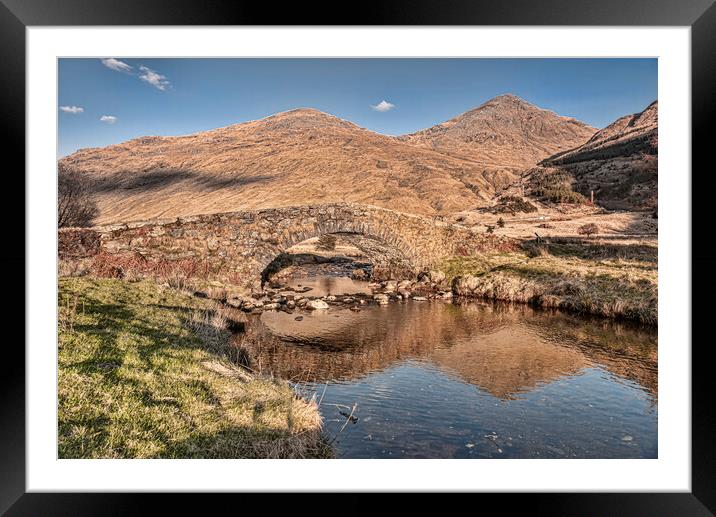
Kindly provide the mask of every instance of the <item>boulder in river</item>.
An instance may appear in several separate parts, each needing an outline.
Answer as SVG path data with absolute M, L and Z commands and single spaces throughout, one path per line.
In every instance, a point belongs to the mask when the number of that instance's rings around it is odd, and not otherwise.
M 314 310 L 319 310 L 328 309 L 328 305 L 325 301 L 321 300 L 312 300 L 308 302 L 307 301 L 306 307 L 307 309 Z
M 386 294 L 381 293 L 373 295 L 373 299 L 381 305 L 387 305 L 389 302 L 389 296 Z
M 436 271 L 433 270 L 429 271 L 423 271 L 418 274 L 418 282 L 423 283 L 441 284 L 441 283 L 445 282 L 446 278 L 445 274 L 441 271 Z
M 382 286 L 387 292 L 391 292 L 396 290 L 397 286 L 397 282 L 392 280 L 388 280 L 390 281 L 383 282 Z

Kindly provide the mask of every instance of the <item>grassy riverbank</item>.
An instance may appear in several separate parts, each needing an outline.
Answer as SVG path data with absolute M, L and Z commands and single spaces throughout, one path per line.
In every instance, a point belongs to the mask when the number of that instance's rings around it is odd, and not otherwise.
M 472 296 L 533 304 L 539 306 L 559 308 L 569 311 L 637 321 L 645 324 L 656 325 L 658 318 L 657 302 L 658 290 L 657 246 L 635 244 L 625 245 L 583 242 L 564 240 L 538 246 L 527 244 L 523 250 L 516 252 L 487 254 L 480 257 L 454 257 L 444 262 L 441 267 L 450 283 L 457 276 L 471 275 L 475 277 L 470 287 Z
M 58 417 L 60 458 L 201 458 L 326 457 L 331 454 L 321 435 L 321 418 L 315 404 L 296 397 L 286 382 L 253 377 L 235 366 L 226 358 L 229 351 L 226 323 L 213 301 L 193 297 L 176 290 L 149 282 L 132 283 L 109 279 L 83 278 L 60 278 L 59 284 Z

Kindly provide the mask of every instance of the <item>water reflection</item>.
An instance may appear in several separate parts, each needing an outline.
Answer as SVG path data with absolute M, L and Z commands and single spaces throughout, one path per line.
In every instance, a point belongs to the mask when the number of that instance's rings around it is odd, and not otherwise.
M 351 294 L 370 294 L 371 290 L 368 286 L 367 282 L 355 280 L 346 276 L 315 276 L 311 277 L 300 277 L 285 279 L 282 283 L 282 287 L 296 288 L 311 287 L 310 295 L 315 296 Z
M 340 307 L 308 313 L 267 312 L 250 320 L 245 333 L 235 337 L 235 344 L 245 349 L 254 369 L 298 382 L 321 395 L 326 388 L 322 408 L 328 432 L 338 433 L 345 420 L 332 404 L 358 405 L 358 423 L 347 428 L 337 442 L 340 456 L 353 457 L 655 457 L 657 440 L 657 332 L 604 320 L 592 320 L 571 315 L 534 310 L 526 306 L 411 301 L 364 308 L 359 313 Z
M 565 314 L 536 311 L 528 307 L 471 303 L 462 305 L 440 302 L 425 303 L 407 302 L 381 307 L 372 306 L 359 312 L 341 308 L 302 314 L 299 322 L 295 315 L 282 312 L 267 312 L 248 326 L 246 333 L 235 338 L 265 373 L 302 382 L 321 382 L 354 379 L 409 358 L 428 361 L 501 398 L 506 398 L 566 375 L 573 375 L 586 366 L 597 364 L 622 377 L 639 383 L 655 397 L 657 392 L 657 358 L 656 333 L 648 329 L 630 328 L 618 323 L 583 319 Z

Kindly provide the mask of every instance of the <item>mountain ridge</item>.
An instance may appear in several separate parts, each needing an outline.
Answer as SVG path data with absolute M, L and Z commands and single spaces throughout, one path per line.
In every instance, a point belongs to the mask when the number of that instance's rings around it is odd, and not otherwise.
M 428 216 L 442 215 L 489 204 L 496 191 L 510 184 L 526 162 L 533 166 L 545 154 L 543 134 L 531 157 L 512 157 L 527 148 L 531 128 L 540 126 L 538 118 L 548 112 L 522 101 L 526 107 L 511 116 L 526 116 L 521 138 L 501 135 L 506 123 L 496 114 L 496 139 L 504 142 L 501 156 L 479 152 L 479 142 L 470 149 L 453 150 L 417 144 L 402 137 L 383 135 L 331 114 L 312 108 L 297 108 L 254 120 L 179 136 L 145 136 L 104 147 L 82 149 L 59 160 L 60 164 L 86 174 L 94 186 L 100 212 L 97 223 L 102 224 L 157 217 L 185 216 L 248 209 L 341 201 L 365 203 Z M 568 148 L 576 140 L 585 140 L 597 130 L 551 113 L 547 122 L 560 126 L 548 133 L 558 139 L 565 132 L 572 137 L 562 142 L 548 142 L 547 148 Z M 517 103 L 512 97 L 499 98 L 497 103 Z M 571 129 L 575 123 L 580 129 L 576 135 Z
M 538 107 L 512 94 L 503 94 L 487 101 L 479 106 L 437 125 L 400 137 L 403 140 L 429 147 L 434 149 L 478 157 L 482 160 L 522 167 L 533 165 L 541 159 L 583 143 L 598 130 L 574 118 L 561 116 L 551 111 Z M 501 151 L 505 145 L 511 150 L 513 156 L 507 156 Z M 521 151 L 516 154 L 515 149 Z
M 548 157 L 523 174 L 519 184 L 511 186 L 505 193 L 515 195 L 523 190 L 523 182 L 528 185 L 531 197 L 540 198 L 539 192 L 558 189 L 572 190 L 590 199 L 593 192 L 596 205 L 609 209 L 618 210 L 655 210 L 658 203 L 658 99 L 639 112 L 621 117 L 593 135 L 585 144 Z

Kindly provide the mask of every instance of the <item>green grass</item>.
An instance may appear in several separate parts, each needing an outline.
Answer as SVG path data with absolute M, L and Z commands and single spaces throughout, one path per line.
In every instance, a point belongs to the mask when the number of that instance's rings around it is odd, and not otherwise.
M 59 284 L 58 416 L 59 424 L 58 450 L 60 458 L 189 458 L 325 457 L 331 454 L 321 435 L 321 419 L 315 404 L 298 398 L 286 382 L 255 378 L 231 364 L 223 353 L 228 345 L 228 332 L 216 326 L 215 302 L 198 298 L 148 282 L 130 283 L 111 279 L 61 278 Z
M 519 252 L 488 254 L 471 257 L 453 257 L 445 261 L 440 268 L 451 282 L 457 276 L 474 275 L 472 295 L 477 297 L 533 304 L 538 306 L 560 308 L 569 311 L 637 321 L 645 324 L 654 325 L 658 322 L 658 273 L 655 249 L 651 251 L 645 247 L 630 247 L 587 245 L 568 243 L 529 248 Z

